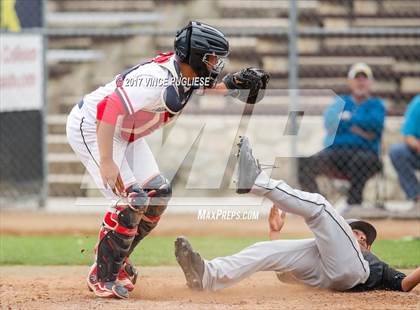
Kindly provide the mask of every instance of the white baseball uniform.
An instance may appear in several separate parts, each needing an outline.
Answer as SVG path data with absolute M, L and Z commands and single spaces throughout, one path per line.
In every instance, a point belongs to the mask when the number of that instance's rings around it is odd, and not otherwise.
M 152 153 L 144 137 L 169 122 L 179 113 L 188 100 L 192 90 L 187 90 L 181 85 L 177 85 L 177 92 L 182 92 L 182 108 L 173 111 L 165 96 L 165 90 L 168 85 L 174 85 L 174 81 L 180 78 L 180 70 L 173 53 L 162 53 L 149 62 L 134 67 L 121 74 L 107 84 L 84 96 L 82 101 L 74 107 L 68 117 L 66 130 L 69 143 L 92 177 L 97 186 L 107 198 L 116 199 L 115 195 L 109 188 L 105 188 L 99 171 L 99 153 L 96 130 L 97 121 L 105 122 L 115 126 L 113 149 L 113 159 L 120 169 L 121 178 L 126 188 L 137 181 L 141 185 L 159 173 L 159 169 Z
M 231 256 L 217 258 L 205 262 L 205 268 L 202 282 L 204 289 L 217 290 L 230 286 L 257 271 L 266 271 L 289 272 L 299 281 L 314 287 L 328 288 L 342 291 L 352 288 L 356 285 L 365 282 L 369 276 L 369 263 L 364 259 L 359 245 L 350 227 L 323 196 L 293 189 L 284 182 L 270 179 L 263 171 L 256 180 L 251 192 L 257 195 L 264 196 L 276 203 L 285 212 L 302 216 L 316 238 L 296 240 L 280 240 L 259 242 Z

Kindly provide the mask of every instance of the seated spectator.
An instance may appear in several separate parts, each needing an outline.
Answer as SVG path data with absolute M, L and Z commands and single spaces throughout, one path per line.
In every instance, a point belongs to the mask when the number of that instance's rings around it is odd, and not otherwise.
M 380 99 L 370 95 L 373 82 L 373 76 L 371 68 L 363 63 L 356 63 L 350 69 L 348 76 L 348 82 L 351 91 L 351 95 L 340 96 L 324 113 L 324 122 L 327 132 L 325 143 L 328 147 L 320 152 L 308 158 L 301 158 L 298 162 L 299 169 L 298 178 L 303 190 L 311 192 L 319 192 L 315 177 L 320 174 L 347 179 L 351 183 L 347 199 L 347 211 L 350 207 L 361 206 L 363 189 L 368 179 L 381 170 L 382 166 L 379 156 L 381 139 L 385 115 L 385 107 Z
M 416 170 L 420 170 L 420 93 L 414 97 L 408 106 L 405 116 L 405 120 L 401 129 L 401 133 L 403 137 L 403 142 L 391 146 L 389 154 L 394 167 L 398 174 L 400 184 L 406 195 L 407 199 L 414 201 L 414 207 L 418 204 L 420 197 L 420 186 L 415 174 Z

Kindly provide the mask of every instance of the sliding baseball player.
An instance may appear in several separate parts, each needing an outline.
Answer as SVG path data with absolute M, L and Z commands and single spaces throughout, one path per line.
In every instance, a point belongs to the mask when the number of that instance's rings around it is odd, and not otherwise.
M 407 276 L 384 263 L 369 250 L 376 237 L 376 229 L 367 222 L 356 220 L 344 220 L 323 196 L 294 189 L 282 181 L 270 179 L 254 158 L 248 139 L 244 137 L 240 142 L 237 193 L 241 194 L 251 192 L 256 195 L 267 197 L 274 203 L 274 208 L 282 211 L 274 210 L 270 211 L 270 239 L 277 239 L 284 220 L 284 212 L 302 216 L 314 235 L 313 239 L 289 240 L 275 240 L 256 243 L 233 255 L 225 257 L 220 257 L 207 261 L 194 251 L 185 237 L 179 237 L 175 242 L 175 256 L 185 275 L 188 287 L 198 290 L 218 290 L 231 286 L 258 271 L 275 271 L 279 273 L 289 272 L 297 281 L 310 286 L 341 291 L 365 291 L 379 289 L 402 291 L 408 292 L 420 283 L 420 267 Z

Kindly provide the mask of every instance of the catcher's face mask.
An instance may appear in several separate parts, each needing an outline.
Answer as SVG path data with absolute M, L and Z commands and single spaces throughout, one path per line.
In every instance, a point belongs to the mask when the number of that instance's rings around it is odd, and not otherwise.
M 227 62 L 227 56 L 221 56 L 217 55 L 214 53 L 207 53 L 203 55 L 202 61 L 207 67 L 209 73 L 210 83 L 211 85 L 207 86 L 210 87 L 214 87 L 216 82 L 217 78 L 222 71 L 224 67 Z

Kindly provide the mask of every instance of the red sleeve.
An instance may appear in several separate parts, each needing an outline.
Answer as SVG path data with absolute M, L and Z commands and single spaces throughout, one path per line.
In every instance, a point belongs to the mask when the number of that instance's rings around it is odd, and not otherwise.
M 119 115 L 124 115 L 128 114 L 125 106 L 116 92 L 113 92 L 112 94 L 105 97 L 102 101 L 98 103 L 97 108 L 97 117 L 96 115 L 97 120 L 106 122 L 110 124 L 115 125 Z

